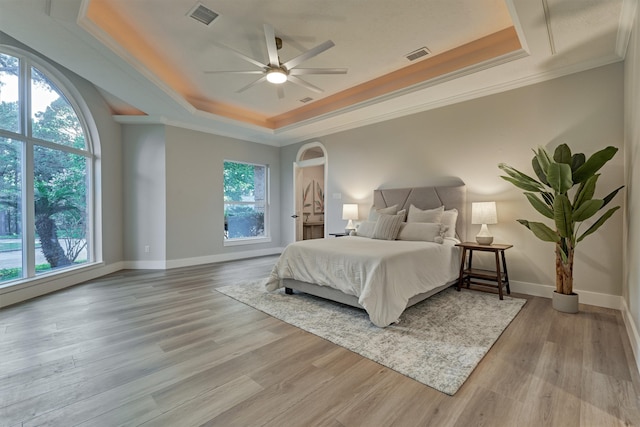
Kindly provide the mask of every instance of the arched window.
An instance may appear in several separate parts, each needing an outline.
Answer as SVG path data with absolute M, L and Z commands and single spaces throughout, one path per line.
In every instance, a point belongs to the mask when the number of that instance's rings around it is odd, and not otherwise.
M 92 234 L 92 170 L 94 158 L 86 123 L 68 89 L 64 87 L 56 74 L 30 55 L 0 47 L 0 285 L 72 268 L 93 261 Z

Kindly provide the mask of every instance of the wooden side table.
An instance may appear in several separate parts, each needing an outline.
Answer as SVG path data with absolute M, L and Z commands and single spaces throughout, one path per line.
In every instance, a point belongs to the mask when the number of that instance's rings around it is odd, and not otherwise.
M 509 280 L 504 252 L 514 245 L 502 244 L 483 245 L 473 242 L 464 242 L 456 245 L 462 248 L 460 271 L 458 283 L 456 288 L 458 292 L 464 283 L 469 288 L 470 284 L 489 287 L 498 289 L 499 298 L 503 300 L 503 287 L 506 287 L 507 294 L 510 294 Z M 473 255 L 473 251 L 494 252 L 496 267 L 495 271 L 480 269 L 476 269 L 472 267 Z M 468 264 L 467 261 L 467 252 L 468 254 Z

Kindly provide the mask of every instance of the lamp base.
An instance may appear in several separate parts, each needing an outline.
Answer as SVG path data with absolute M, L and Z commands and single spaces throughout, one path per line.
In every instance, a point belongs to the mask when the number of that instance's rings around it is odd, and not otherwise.
M 476 236 L 476 241 L 478 244 L 485 245 L 491 245 L 494 239 L 493 240 L 493 236 Z
M 488 228 L 486 224 L 482 224 L 481 227 L 480 231 L 476 237 L 476 241 L 478 244 L 487 245 L 491 245 L 493 241 L 493 237 L 489 232 Z

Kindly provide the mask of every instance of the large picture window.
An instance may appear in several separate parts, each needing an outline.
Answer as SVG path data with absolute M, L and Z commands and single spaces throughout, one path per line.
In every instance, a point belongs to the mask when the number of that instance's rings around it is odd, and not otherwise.
M 268 169 L 267 165 L 261 165 L 230 161 L 224 161 L 224 237 L 227 242 L 267 238 L 269 234 L 268 227 Z
M 11 281 L 25 279 L 84 264 L 92 260 L 90 203 L 91 189 L 90 180 L 93 157 L 90 144 L 80 116 L 59 84 L 54 83 L 55 78 L 26 56 L 0 52 L 0 286 Z

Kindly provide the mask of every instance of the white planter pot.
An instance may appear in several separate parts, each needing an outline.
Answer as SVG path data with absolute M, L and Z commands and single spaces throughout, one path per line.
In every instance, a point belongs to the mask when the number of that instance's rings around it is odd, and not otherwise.
M 556 310 L 561 312 L 573 314 L 578 313 L 579 309 L 579 298 L 578 294 L 574 293 L 567 295 L 555 292 L 554 290 L 552 298 L 552 307 Z

